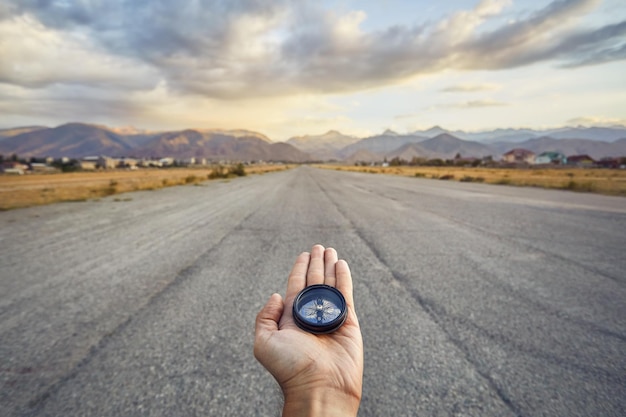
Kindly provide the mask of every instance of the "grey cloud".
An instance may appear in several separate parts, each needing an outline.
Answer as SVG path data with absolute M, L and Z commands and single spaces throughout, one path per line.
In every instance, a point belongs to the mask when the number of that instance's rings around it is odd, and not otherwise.
M 306 91 L 331 93 L 377 87 L 417 75 L 444 69 L 507 69 L 544 61 L 554 61 L 564 66 L 580 66 L 625 58 L 625 22 L 587 30 L 575 30 L 572 25 L 598 4 L 599 0 L 560 0 L 551 2 L 547 7 L 490 31 L 478 34 L 474 24 L 478 21 L 491 18 L 477 8 L 472 12 L 474 17 L 465 22 L 460 14 L 454 24 L 468 26 L 470 33 L 443 29 L 435 22 L 406 26 L 396 25 L 380 31 L 362 32 L 359 26 L 359 14 L 340 16 L 328 13 L 315 2 L 292 2 L 285 0 L 254 0 L 177 2 L 164 0 L 100 0 L 66 1 L 66 8 L 51 0 L 13 0 L 8 8 L 0 9 L 0 19 L 20 13 L 33 16 L 44 25 L 56 30 L 83 34 L 114 58 L 120 56 L 154 69 L 152 85 L 162 78 L 171 90 L 225 99 L 255 96 L 286 95 Z M 43 78 L 39 84 L 54 83 L 55 79 Z
M 509 48 L 525 47 L 530 43 L 535 43 L 542 40 L 542 36 L 548 35 L 551 30 L 566 26 L 569 21 L 577 17 L 599 3 L 599 0 L 557 0 L 549 4 L 543 9 L 533 13 L 528 17 L 503 26 L 462 44 L 460 48 L 467 48 L 483 54 L 492 53 L 498 54 L 509 51 Z M 490 59 L 489 55 L 485 55 L 483 58 Z M 517 52 L 514 48 L 512 52 Z
M 18 96 L 5 91 L 0 83 L 0 113 L 9 116 L 35 117 L 41 120 L 47 120 L 59 122 L 61 120 L 89 120 L 95 122 L 108 122 L 112 120 L 126 120 L 131 121 L 145 110 L 145 106 L 130 100 L 126 96 L 107 91 L 76 87 L 65 87 L 55 86 L 40 94 L 35 93 Z
M 542 10 L 533 14 L 528 18 L 484 34 L 475 39 L 465 42 L 459 49 L 465 52 L 459 56 L 458 67 L 468 69 L 500 69 L 513 68 L 549 60 L 558 60 L 582 62 L 588 62 L 598 49 L 615 42 L 624 43 L 624 22 L 590 30 L 574 30 L 569 22 L 573 21 L 598 3 L 598 0 L 563 0 L 554 2 Z
M 597 30 L 584 33 L 574 34 L 555 47 L 550 53 L 555 54 L 559 54 L 565 51 L 566 56 L 570 62 L 566 63 L 563 67 L 572 67 L 598 64 L 611 61 L 625 59 L 626 41 L 626 21 L 617 24 L 609 25 Z M 578 52 L 575 54 L 567 54 L 568 51 Z
M 57 2 L 50 0 L 14 0 L 17 11 L 34 15 L 48 27 L 64 30 L 84 30 L 101 43 L 109 47 L 114 52 L 147 58 L 166 57 L 175 54 L 200 54 L 205 47 L 218 48 L 228 41 L 228 32 L 233 19 L 243 15 L 258 16 L 272 15 L 281 9 L 281 1 L 261 0 L 239 0 L 235 1 L 201 0 L 187 3 L 167 0 L 105 0 L 67 1 L 68 6 L 60 6 Z
M 609 48 L 594 52 L 586 56 L 578 61 L 573 61 L 563 66 L 566 68 L 571 68 L 583 66 L 596 65 L 604 63 L 609 62 L 626 59 L 626 44 L 619 47 L 613 48 Z

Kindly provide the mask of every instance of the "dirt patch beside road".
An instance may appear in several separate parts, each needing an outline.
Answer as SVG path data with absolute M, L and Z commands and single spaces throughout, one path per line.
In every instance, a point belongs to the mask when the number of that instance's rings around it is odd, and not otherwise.
M 187 168 L 124 170 L 89 172 L 34 174 L 20 176 L 8 175 L 0 175 L 0 210 L 5 210 L 64 201 L 84 201 L 121 193 L 143 190 L 156 190 L 164 187 L 189 184 L 197 184 L 209 179 L 209 175 L 213 172 L 214 167 L 204 167 L 200 168 Z M 257 174 L 288 169 L 288 165 L 252 165 L 244 167 L 247 174 Z
M 555 168 L 520 168 L 516 169 L 508 168 L 454 167 L 418 167 L 396 166 L 382 167 L 333 165 L 327 164 L 318 167 L 343 171 L 349 171 L 406 176 L 442 180 L 454 180 L 462 182 L 476 182 L 503 185 L 526 186 L 553 189 L 559 189 L 582 192 L 589 192 L 610 195 L 626 196 L 626 170 L 620 169 Z

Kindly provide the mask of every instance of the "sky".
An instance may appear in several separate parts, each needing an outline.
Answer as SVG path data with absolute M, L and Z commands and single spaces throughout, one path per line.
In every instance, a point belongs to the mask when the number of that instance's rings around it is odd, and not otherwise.
M 391 129 L 403 134 L 437 125 L 452 130 L 478 131 L 499 128 L 549 128 L 570 125 L 626 125 L 626 3 L 622 0 L 452 0 L 437 2 L 426 0 L 170 0 L 0 0 L 0 128 L 33 125 L 55 126 L 68 122 L 98 123 L 114 127 L 129 126 L 150 130 L 171 130 L 187 128 L 246 129 L 260 132 L 279 142 L 302 134 L 320 134 L 332 129 L 361 138 Z

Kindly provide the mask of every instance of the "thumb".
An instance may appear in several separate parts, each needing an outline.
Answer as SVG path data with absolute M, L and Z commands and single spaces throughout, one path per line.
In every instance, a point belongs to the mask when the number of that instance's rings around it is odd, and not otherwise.
M 279 330 L 278 329 L 278 323 L 282 315 L 284 308 L 284 304 L 282 298 L 279 294 L 275 293 L 269 299 L 263 308 L 261 309 L 256 318 L 256 327 L 255 332 L 257 338 L 263 334 Z
M 261 309 L 256 318 L 254 349 L 254 355 L 262 364 L 267 354 L 267 343 L 273 334 L 278 331 L 278 323 L 282 315 L 284 309 L 284 305 L 281 295 L 274 293 L 269 299 L 263 308 Z

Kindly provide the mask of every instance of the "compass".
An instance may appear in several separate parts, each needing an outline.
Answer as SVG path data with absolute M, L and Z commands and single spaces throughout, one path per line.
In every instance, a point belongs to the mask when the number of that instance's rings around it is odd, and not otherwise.
M 339 290 L 333 287 L 322 284 L 308 286 L 299 293 L 294 301 L 293 308 L 293 315 L 295 323 L 303 330 L 311 333 L 320 334 L 330 333 L 336 330 L 345 322 L 347 315 L 347 307 L 345 299 Z

